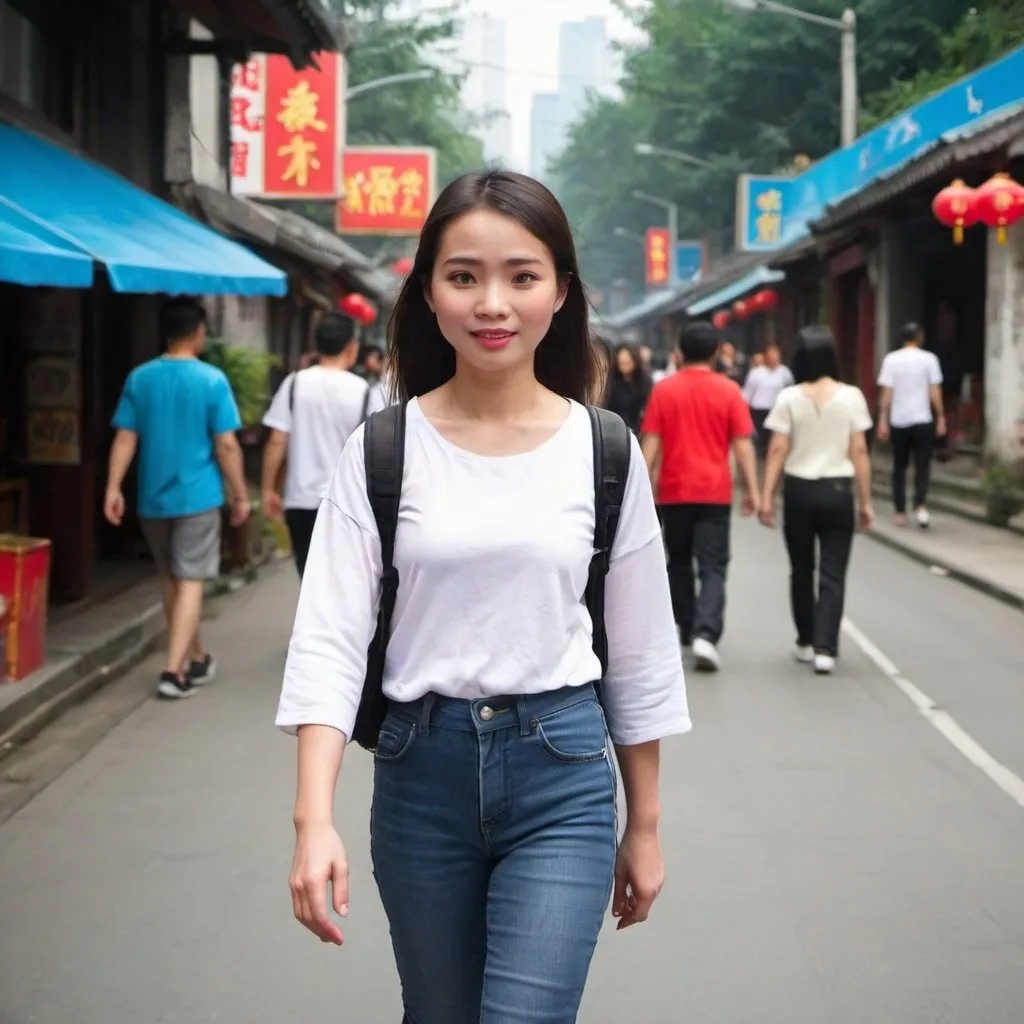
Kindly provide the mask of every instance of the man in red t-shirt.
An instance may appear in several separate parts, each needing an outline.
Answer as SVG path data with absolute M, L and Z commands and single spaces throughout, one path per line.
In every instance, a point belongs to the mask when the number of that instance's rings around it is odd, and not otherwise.
M 730 554 L 730 529 L 733 484 L 729 453 L 734 453 L 744 486 L 743 515 L 756 514 L 758 489 L 752 418 L 739 386 L 727 377 L 712 370 L 720 345 L 719 331 L 709 322 L 695 321 L 684 328 L 679 341 L 684 363 L 680 371 L 655 385 L 644 415 L 641 442 L 655 491 L 668 552 L 668 570 L 674 614 L 683 646 L 691 646 L 697 668 L 715 672 L 720 666 L 717 646 L 724 629 L 726 575 Z M 700 580 L 700 595 L 695 595 L 694 561 Z

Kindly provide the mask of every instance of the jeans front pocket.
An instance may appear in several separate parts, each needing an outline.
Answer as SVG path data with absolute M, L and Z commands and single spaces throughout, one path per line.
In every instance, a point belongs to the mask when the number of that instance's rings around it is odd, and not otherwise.
M 604 716 L 597 699 L 589 698 L 534 720 L 541 745 L 547 753 L 557 761 L 565 763 L 583 763 L 599 761 L 607 757 L 607 734 Z
M 390 765 L 399 763 L 405 758 L 415 739 L 417 732 L 416 723 L 389 710 L 382 725 L 374 755 L 374 763 Z

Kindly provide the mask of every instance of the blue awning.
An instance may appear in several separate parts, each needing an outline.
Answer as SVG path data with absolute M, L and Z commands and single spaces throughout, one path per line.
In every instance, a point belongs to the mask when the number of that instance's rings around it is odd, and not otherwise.
M 57 240 L 59 244 L 105 265 L 114 291 L 132 293 L 282 295 L 287 291 L 287 276 L 240 245 L 197 222 L 169 204 L 140 189 L 108 169 L 35 136 L 5 124 L 0 124 L 0 193 L 7 207 Z
M 697 316 L 727 304 L 760 286 L 780 282 L 786 277 L 783 271 L 771 270 L 764 266 L 760 266 L 733 283 L 722 288 L 687 307 L 686 313 L 691 316 Z
M 89 287 L 93 279 L 93 260 L 75 248 L 71 247 L 12 208 L 0 196 L 0 280 L 31 287 L 47 285 L 71 288 Z

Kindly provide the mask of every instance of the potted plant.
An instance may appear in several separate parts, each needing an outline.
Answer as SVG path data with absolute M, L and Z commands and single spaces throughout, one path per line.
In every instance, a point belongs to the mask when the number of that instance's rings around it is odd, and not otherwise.
M 254 556 L 258 557 L 262 549 L 263 530 L 262 517 L 258 514 L 259 504 L 253 497 L 258 491 L 258 484 L 248 482 L 258 479 L 261 441 L 262 418 L 270 402 L 269 371 L 280 362 L 275 355 L 228 344 L 218 338 L 211 338 L 207 344 L 204 359 L 224 373 L 232 389 L 242 424 L 238 438 L 243 448 L 244 468 L 253 511 L 248 528 L 232 529 L 228 521 L 228 510 L 224 510 L 222 565 L 223 570 L 244 569 L 250 565 Z
M 986 518 L 996 526 L 1006 527 L 1013 518 L 1024 510 L 1024 468 L 1019 464 L 1014 464 L 997 459 L 992 459 L 985 465 L 981 479 L 981 483 L 986 502 Z

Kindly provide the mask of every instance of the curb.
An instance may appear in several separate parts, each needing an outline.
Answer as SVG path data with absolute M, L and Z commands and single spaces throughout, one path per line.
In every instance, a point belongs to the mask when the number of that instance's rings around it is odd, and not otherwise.
M 159 647 L 166 637 L 162 603 L 156 602 L 122 625 L 111 630 L 89 650 L 61 657 L 59 651 L 53 652 L 59 660 L 41 671 L 50 673 L 29 691 L 0 710 L 0 761 L 33 738 L 67 710 L 122 676 Z M 257 581 L 259 570 L 277 560 L 273 552 L 239 573 L 212 581 L 205 589 L 206 599 L 232 594 Z
M 1024 612 L 1024 596 L 1013 592 L 990 580 L 968 570 L 963 569 L 947 561 L 935 558 L 906 543 L 870 529 L 865 535 L 878 543 L 900 553 L 926 567 L 937 567 L 960 583 L 997 600 L 1019 611 Z

